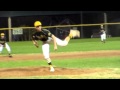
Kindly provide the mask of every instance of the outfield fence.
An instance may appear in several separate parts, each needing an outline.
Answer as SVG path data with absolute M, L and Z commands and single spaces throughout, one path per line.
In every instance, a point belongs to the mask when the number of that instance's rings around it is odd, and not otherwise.
M 120 37 L 120 12 L 116 12 L 112 11 L 108 12 L 97 12 L 99 11 L 91 12 L 93 11 L 87 12 L 82 12 L 81 10 L 81 12 L 74 14 L 73 13 L 69 14 L 63 14 L 45 15 L 42 13 L 41 13 L 34 15 L 30 14 L 24 15 L 25 13 L 16 12 L 12 12 L 13 16 L 9 15 L 8 16 L 10 17 L 5 17 L 3 13 L 3 17 L 0 17 L 0 33 L 3 32 L 6 34 L 7 40 L 8 41 L 26 41 L 31 40 L 31 35 L 34 31 L 34 29 L 33 25 L 35 21 L 39 20 L 42 22 L 43 28 L 49 29 L 53 34 L 62 39 L 64 39 L 68 34 L 70 29 L 74 30 L 78 30 L 80 33 L 80 37 L 75 37 L 75 39 L 78 38 L 78 39 L 85 38 L 99 38 L 100 36 L 98 33 L 100 29 L 100 25 L 103 25 L 107 33 L 107 37 Z M 20 14 L 22 15 L 18 15 L 18 13 Z M 26 13 L 28 13 L 27 11 Z M 17 17 L 16 15 L 17 13 Z

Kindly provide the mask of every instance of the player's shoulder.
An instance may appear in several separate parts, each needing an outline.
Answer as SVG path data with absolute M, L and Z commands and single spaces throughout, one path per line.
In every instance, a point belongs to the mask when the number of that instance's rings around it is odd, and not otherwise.
M 33 31 L 32 36 L 36 36 L 38 33 L 39 32 L 34 32 Z
M 42 29 L 42 31 L 50 31 L 47 29 Z

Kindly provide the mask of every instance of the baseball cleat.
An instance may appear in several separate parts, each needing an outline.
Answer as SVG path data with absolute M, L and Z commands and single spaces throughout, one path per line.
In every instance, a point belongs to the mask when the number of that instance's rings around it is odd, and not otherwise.
M 55 70 L 52 66 L 50 69 L 50 72 L 54 72 Z
M 70 30 L 69 37 L 72 38 L 73 38 L 73 34 L 71 33 L 74 31 Z
M 11 53 L 10 55 L 9 53 L 9 57 L 12 57 Z
M 9 57 L 11 58 L 13 56 L 10 55 Z
M 70 35 L 69 33 L 70 38 L 80 37 L 80 31 L 76 30 L 70 30 Z

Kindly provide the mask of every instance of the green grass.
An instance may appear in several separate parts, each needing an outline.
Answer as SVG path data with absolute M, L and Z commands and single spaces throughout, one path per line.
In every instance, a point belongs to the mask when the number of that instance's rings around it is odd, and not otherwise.
M 23 77 L 20 78 L 30 78 L 37 79 L 35 78 L 44 79 L 50 79 L 54 78 L 58 79 L 61 78 L 65 79 L 74 78 L 120 78 L 120 56 L 112 57 L 114 56 L 104 57 L 99 57 L 97 58 L 93 56 L 94 57 L 89 58 L 85 58 L 69 59 L 52 59 L 53 63 L 54 66 L 55 64 L 55 67 L 68 68 L 78 68 L 82 69 L 87 68 L 102 68 L 113 69 L 113 71 L 108 73 L 105 73 L 103 76 L 103 73 L 98 73 L 97 75 L 95 74 L 87 76 L 70 76 L 72 77 L 64 76 L 41 76 Z M 96 38 L 76 39 L 72 39 L 66 47 L 62 47 L 58 46 L 58 49 L 56 53 L 63 52 L 79 52 L 89 51 L 112 50 L 120 50 L 120 37 L 113 37 L 111 38 L 107 38 L 107 40 L 105 44 L 104 44 L 100 42 L 100 38 Z M 16 42 L 8 42 L 8 43 L 11 47 L 12 50 L 12 54 L 21 54 L 42 53 L 41 45 L 43 44 L 39 40 L 40 48 L 36 48 L 32 43 L 32 41 L 22 41 L 18 42 L 18 41 Z M 22 60 L 0 61 L 0 68 L 11 68 L 28 67 L 33 67 L 48 66 L 46 61 L 44 59 L 42 60 Z M 53 49 L 53 44 L 51 44 L 50 47 L 50 51 L 51 53 L 55 53 L 55 51 Z M 5 54 L 7 53 L 6 49 L 4 49 L 3 52 L 3 54 Z M 115 76 L 115 75 L 119 75 L 116 77 Z
M 71 69 L 69 68 L 80 69 L 92 69 L 103 68 L 103 70 L 106 69 L 111 69 L 111 72 L 101 72 L 88 74 L 80 76 L 78 75 L 54 75 L 40 76 L 36 76 L 20 77 L 12 77 L 8 78 L 7 76 L 8 79 L 12 78 L 10 79 L 23 79 L 21 78 L 26 79 L 113 79 L 117 78 L 116 79 L 120 78 L 120 64 L 119 66 L 120 60 L 120 56 L 116 57 L 109 57 L 105 58 L 107 57 L 97 58 L 91 58 L 77 59 L 73 60 L 75 59 L 69 59 L 55 60 L 54 58 L 53 62 L 56 67 L 62 68 L 66 68 Z M 17 61 L 1 61 L 0 64 L 0 68 L 15 68 L 32 67 L 39 67 L 43 66 L 48 67 L 48 64 L 47 66 L 46 61 L 38 60 L 31 60 L 23 61 L 25 60 L 21 60 Z M 4 77 L 2 78 L 7 78 L 5 77 Z
M 92 38 L 86 39 L 71 39 L 71 40 L 68 45 L 64 47 L 58 46 L 58 48 L 57 52 L 69 52 L 84 51 L 88 51 L 103 50 L 120 50 L 120 37 L 116 37 L 112 38 L 107 38 L 107 40 L 105 44 L 104 44 L 100 42 L 100 38 L 94 38 L 90 39 Z M 18 41 L 16 42 L 8 42 L 8 43 L 11 47 L 13 55 L 14 54 L 20 54 L 35 53 L 42 53 L 41 45 L 42 45 L 41 41 L 39 41 L 39 43 L 40 47 L 38 48 L 37 48 L 33 45 L 32 41 L 22 41 L 18 42 Z M 53 49 L 53 44 L 51 44 L 50 47 L 50 52 L 56 52 Z M 7 52 L 5 48 L 3 51 L 3 53 L 6 53 Z
M 31 67 L 38 66 L 48 66 L 46 61 L 44 60 L 19 60 L 17 61 L 1 61 L 0 64 L 0 68 L 13 68 L 24 67 L 28 67 L 33 66 Z
M 58 60 L 53 59 L 53 65 L 57 66 L 55 67 L 72 68 L 120 68 L 120 64 L 119 66 L 120 60 L 120 56 L 116 57 L 110 57 L 94 58 L 95 57 L 91 58 L 84 58 L 80 59 L 80 58 L 73 60 L 75 59 L 56 59 Z M 0 64 L 0 68 L 10 68 L 25 67 L 31 67 L 44 66 L 48 66 L 46 61 L 44 60 L 19 60 L 17 61 L 1 61 Z

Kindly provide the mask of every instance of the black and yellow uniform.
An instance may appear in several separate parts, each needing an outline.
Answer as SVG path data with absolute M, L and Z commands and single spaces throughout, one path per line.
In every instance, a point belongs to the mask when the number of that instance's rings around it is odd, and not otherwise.
M 6 40 L 5 36 L 4 38 L 0 38 L 0 45 L 1 43 L 4 47 L 5 46 Z
M 52 34 L 49 30 L 45 29 L 40 30 L 42 31 L 36 32 L 32 35 L 32 39 L 35 40 L 47 41 L 49 39 L 47 38 L 52 36 Z
M 6 37 L 3 35 L 1 35 L 0 40 L 0 45 L 1 43 L 0 48 L 0 53 L 2 53 L 3 48 L 6 48 L 8 52 L 10 58 L 11 56 L 12 58 L 10 46 L 8 45 L 6 41 Z M 3 38 L 3 36 L 4 36 L 4 37 Z

